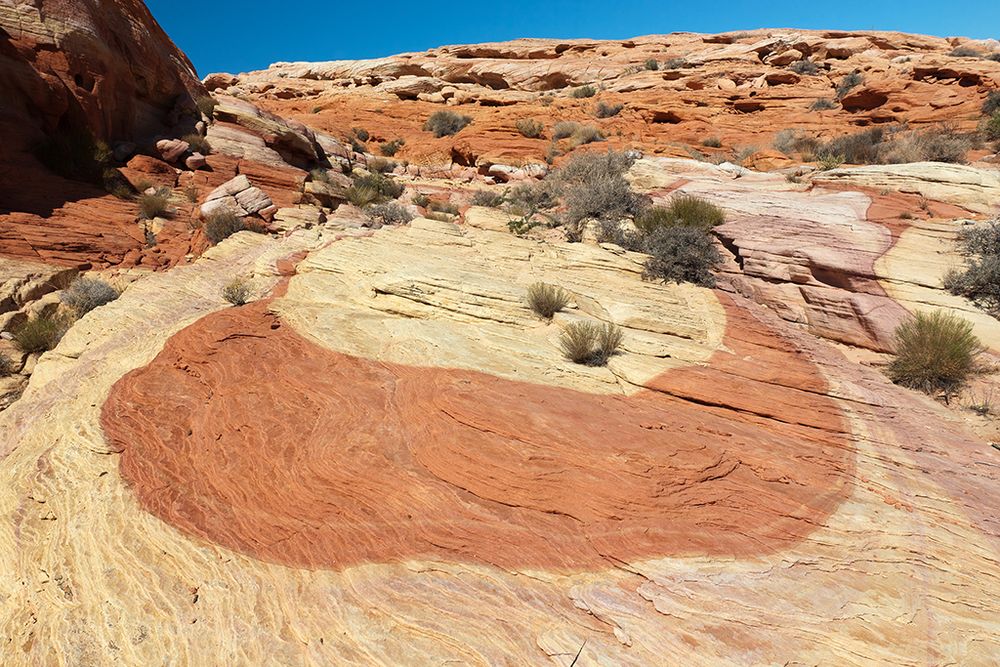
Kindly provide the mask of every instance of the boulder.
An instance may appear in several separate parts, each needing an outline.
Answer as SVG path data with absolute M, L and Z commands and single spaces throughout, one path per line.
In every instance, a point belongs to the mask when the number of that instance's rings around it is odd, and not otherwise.
M 180 139 L 164 139 L 156 142 L 156 148 L 165 161 L 173 163 L 190 150 L 190 145 L 186 142 Z

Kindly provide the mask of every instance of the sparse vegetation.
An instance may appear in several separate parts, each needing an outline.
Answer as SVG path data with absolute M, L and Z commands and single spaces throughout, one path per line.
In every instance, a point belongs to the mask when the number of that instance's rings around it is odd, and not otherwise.
M 664 69 L 670 70 L 681 69 L 687 67 L 687 62 L 685 58 L 672 58 L 667 61 L 663 64 Z
M 210 119 L 213 118 L 215 109 L 219 103 L 210 95 L 204 95 L 198 97 L 195 101 L 197 107 L 200 113 Z
M 936 311 L 931 314 L 920 312 L 901 324 L 895 331 L 895 355 L 887 369 L 890 379 L 897 384 L 933 395 L 943 394 L 946 402 L 975 374 L 982 371 L 978 358 L 984 349 L 978 338 L 973 334 L 972 325 L 964 319 L 942 311 Z
M 527 301 L 530 308 L 539 316 L 545 319 L 551 319 L 554 314 L 562 310 L 569 302 L 570 296 L 562 287 L 541 282 L 537 282 L 529 286 L 527 293 Z
M 521 235 L 542 223 L 538 221 L 539 217 L 546 219 L 550 224 L 555 224 L 559 221 L 549 212 L 558 205 L 560 193 L 559 188 L 554 179 L 548 178 L 542 181 L 521 184 L 512 189 L 505 198 L 507 210 L 510 215 L 508 226 L 513 233 Z
M 817 168 L 821 171 L 827 171 L 839 168 L 844 162 L 844 157 L 841 155 L 837 155 L 829 153 L 825 153 L 820 155 L 817 161 Z
M 581 99 L 594 97 L 598 91 L 593 85 L 585 85 L 573 89 L 570 93 L 570 97 L 577 99 Z
M 1000 111 L 1000 90 L 996 90 L 989 93 L 981 108 L 983 116 L 991 116 L 998 111 Z
M 687 282 L 707 287 L 715 286 L 715 278 L 712 272 L 716 270 L 721 262 L 721 257 L 714 244 L 711 233 L 705 229 L 683 225 L 657 227 L 652 231 L 641 236 L 639 250 L 651 255 L 644 266 L 644 277 L 649 280 L 656 280 L 664 282 Z
M 945 277 L 944 285 L 951 293 L 967 298 L 996 317 L 1000 314 L 1000 222 L 995 221 L 964 230 L 959 235 L 959 245 L 962 253 L 968 257 L 966 266 L 963 270 L 952 269 Z
M 585 153 L 574 156 L 551 177 L 566 202 L 564 220 L 569 240 L 579 240 L 582 233 L 582 223 L 588 219 L 619 221 L 624 218 L 636 216 L 645 206 L 646 200 L 633 192 L 624 176 L 635 160 L 623 152 L 608 151 L 607 153 Z
M 204 137 L 197 133 L 190 133 L 181 138 L 182 140 L 188 143 L 191 151 L 205 155 L 209 155 L 211 152 L 211 147 L 209 142 L 206 137 Z
M 412 200 L 415 205 L 421 207 L 427 207 L 430 202 L 430 197 L 426 194 L 419 192 L 412 196 Z
M 657 60 L 650 58 L 645 61 L 644 65 L 644 69 L 648 71 L 655 71 L 659 70 L 659 64 Z
M 106 169 L 111 162 L 111 151 L 105 142 L 97 140 L 87 132 L 57 132 L 49 135 L 35 146 L 35 155 L 50 170 L 68 179 L 93 183 L 101 183 Z
M 702 140 L 701 145 L 705 147 L 716 148 L 721 148 L 722 144 L 721 140 L 717 137 L 709 137 Z
M 810 110 L 814 111 L 818 111 L 829 110 L 837 108 L 836 103 L 829 99 L 825 98 L 819 98 L 814 101 L 810 107 Z
M 773 143 L 774 148 L 787 155 L 791 156 L 797 153 L 802 155 L 813 156 L 820 146 L 820 141 L 816 138 L 809 135 L 803 131 L 793 128 L 786 128 L 778 132 L 775 136 Z
M 980 51 L 970 46 L 960 46 L 953 49 L 949 54 L 951 57 L 966 58 L 981 58 L 984 54 Z
M 204 223 L 203 229 L 206 236 L 213 244 L 217 244 L 226 238 L 240 231 L 248 229 L 244 219 L 229 211 L 218 211 L 208 216 Z
M 414 217 L 408 208 L 397 202 L 388 202 L 383 204 L 372 205 L 365 209 L 365 216 L 372 222 L 374 226 L 379 227 L 386 225 L 399 225 L 409 223 Z
M 987 139 L 1000 141 L 1000 108 L 999 110 L 994 111 L 991 117 L 984 122 L 983 127 L 983 133 Z
M 242 306 L 249 302 L 252 292 L 252 288 L 250 282 L 244 277 L 240 276 L 234 278 L 222 288 L 221 293 L 224 300 L 235 306 Z
M 474 193 L 471 202 L 473 206 L 479 206 L 493 208 L 499 208 L 504 202 L 504 197 L 503 193 L 486 190 L 479 190 Z
M 442 110 L 434 113 L 426 120 L 423 130 L 432 132 L 434 136 L 440 138 L 446 136 L 452 136 L 456 134 L 469 124 L 473 120 L 468 116 L 459 114 L 452 111 Z
M 594 114 L 597 118 L 602 119 L 613 117 L 618 115 L 625 106 L 622 104 L 609 104 L 603 101 L 599 101 L 596 106 Z
M 137 201 L 141 217 L 148 220 L 158 217 L 166 215 L 170 209 L 170 193 L 169 189 L 160 187 L 156 189 L 154 193 L 144 192 L 139 195 Z
M 355 183 L 345 192 L 345 197 L 349 203 L 358 208 L 362 209 L 378 201 L 380 197 L 378 189 L 369 185 L 362 185 Z
M 605 140 L 604 134 L 596 127 L 589 125 L 580 125 L 570 138 L 570 143 L 575 147 Z
M 642 232 L 649 233 L 660 227 L 671 226 L 683 226 L 701 229 L 707 231 L 725 222 L 725 214 L 723 210 L 709 201 L 698 196 L 681 194 L 674 196 L 667 206 L 654 206 L 646 208 L 635 219 L 635 225 Z
M 522 136 L 529 138 L 540 138 L 545 127 L 542 122 L 532 119 L 520 119 L 516 121 L 516 127 Z
M 376 199 L 380 200 L 389 199 L 395 199 L 401 196 L 405 189 L 405 186 L 392 178 L 383 174 L 375 172 L 360 176 L 354 178 L 354 187 L 362 189 L 370 189 L 376 191 Z
M 612 323 L 606 323 L 602 325 L 588 321 L 581 321 L 568 324 L 563 330 L 559 340 L 561 349 L 566 358 L 575 363 L 591 366 L 601 366 L 606 365 L 609 359 L 620 350 L 623 340 L 623 333 L 621 329 Z
M 101 279 L 82 277 L 77 277 L 60 296 L 61 302 L 75 311 L 79 318 L 98 307 L 105 305 L 114 301 L 120 296 L 119 290 Z
M 974 137 L 958 132 L 953 126 L 941 125 L 918 131 L 908 131 L 901 127 L 884 128 L 874 127 L 856 133 L 838 137 L 817 148 L 816 152 L 819 157 L 838 156 L 841 162 L 852 164 L 887 164 L 929 161 L 952 163 L 961 163 L 965 161 L 965 155 L 974 146 Z
M 55 313 L 31 318 L 14 330 L 13 335 L 13 343 L 18 350 L 25 353 L 40 353 L 54 349 L 71 325 L 71 320 L 63 314 Z
M 863 76 L 857 72 L 852 72 L 842 78 L 836 89 L 836 95 L 837 99 L 841 99 L 856 87 L 863 84 L 864 80 Z
M 572 136 L 579 128 L 581 124 L 571 121 L 560 121 L 555 124 L 552 131 L 552 139 L 557 140 L 564 139 Z
M 373 156 L 367 160 L 367 167 L 369 171 L 382 174 L 389 173 L 395 170 L 398 165 L 396 161 L 387 159 L 383 157 Z
M 3 353 L 0 353 L 0 377 L 6 377 L 14 374 L 18 370 L 14 362 L 10 357 Z
M 440 201 L 432 200 L 426 205 L 429 211 L 443 213 L 450 215 L 458 215 L 459 211 L 459 207 L 448 201 Z
M 405 140 L 401 138 L 397 138 L 390 141 L 379 144 L 380 153 L 386 157 L 393 157 L 405 144 Z
M 810 76 L 818 73 L 819 69 L 815 63 L 808 59 L 801 59 L 790 64 L 789 69 L 797 74 Z

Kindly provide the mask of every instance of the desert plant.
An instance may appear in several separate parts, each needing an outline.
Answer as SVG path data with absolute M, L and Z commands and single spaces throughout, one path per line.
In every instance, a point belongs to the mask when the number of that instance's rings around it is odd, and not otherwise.
M 252 292 L 252 288 L 250 282 L 244 277 L 240 276 L 234 278 L 222 288 L 221 293 L 224 300 L 235 306 L 242 306 L 249 302 Z
M 3 353 L 0 353 L 0 377 L 6 377 L 12 375 L 18 370 L 14 362 L 10 357 Z
M 966 155 L 974 146 L 973 136 L 961 133 L 952 126 L 946 124 L 921 131 L 901 132 L 893 136 L 891 141 L 885 143 L 879 157 L 880 162 L 892 164 L 927 161 L 950 163 L 966 163 Z
M 369 188 L 373 190 L 377 193 L 377 199 L 395 199 L 402 195 L 405 189 L 405 186 L 388 176 L 377 172 L 354 177 L 354 186 L 358 188 Z
M 994 90 L 989 93 L 983 103 L 981 108 L 983 116 L 992 116 L 995 112 L 1000 111 L 1000 90 Z
M 382 143 L 379 146 L 380 153 L 384 156 L 389 157 L 393 157 L 405 143 L 405 140 L 401 138 L 397 138 L 390 141 Z
M 546 179 L 541 181 L 521 184 L 515 187 L 505 196 L 506 210 L 510 216 L 508 226 L 511 232 L 521 235 L 542 224 L 538 218 L 546 219 L 549 223 L 555 223 L 556 219 L 550 212 L 559 204 L 560 186 L 555 179 Z
M 445 202 L 433 200 L 428 203 L 427 207 L 430 211 L 444 213 L 450 215 L 457 215 L 459 212 L 459 207 L 448 201 Z
M 538 138 L 541 136 L 545 126 L 539 121 L 532 119 L 520 119 L 516 121 L 516 127 L 522 136 L 529 138 Z
M 570 93 L 570 97 L 578 99 L 595 97 L 597 90 L 594 86 L 588 84 L 574 89 Z
M 970 46 L 960 46 L 953 49 L 949 54 L 951 57 L 966 58 L 979 58 L 983 56 L 982 52 Z
M 996 62 L 1000 62 L 1000 52 L 994 52 L 996 53 L 992 53 L 985 56 L 985 59 L 991 61 Z
M 836 89 L 836 95 L 837 99 L 840 99 L 847 95 L 850 91 L 864 82 L 863 76 L 857 72 L 852 72 L 842 78 Z
M 711 235 L 705 228 L 694 226 L 672 225 L 658 227 L 643 236 L 640 242 L 640 250 L 651 256 L 644 263 L 644 277 L 649 280 L 656 280 L 666 282 L 688 282 L 707 287 L 715 286 L 713 271 L 717 270 L 721 260 L 721 256 L 715 246 Z
M 655 71 L 659 70 L 659 64 L 657 60 L 650 58 L 645 61 L 644 65 L 644 69 L 650 71 Z
M 562 310 L 569 302 L 569 295 L 562 287 L 541 282 L 537 282 L 529 286 L 527 293 L 527 301 L 529 306 L 536 314 L 545 319 L 551 319 L 554 314 Z
M 188 143 L 191 151 L 205 155 L 211 154 L 211 147 L 209 142 L 206 137 L 204 137 L 197 133 L 190 133 L 182 137 L 182 140 Z
M 880 159 L 881 145 L 885 137 L 885 130 L 880 127 L 874 127 L 859 132 L 838 137 L 825 144 L 818 152 L 822 155 L 837 155 L 842 157 L 845 162 L 852 164 L 877 164 Z
M 215 109 L 219 103 L 210 95 L 203 95 L 196 98 L 195 103 L 200 113 L 210 119 L 213 118 Z
M 810 107 L 810 110 L 814 111 L 818 111 L 829 110 L 837 108 L 837 105 L 833 101 L 826 98 L 819 98 L 814 101 Z
M 570 138 L 570 142 L 574 147 L 596 142 L 604 141 L 606 136 L 596 127 L 589 125 L 580 125 Z
M 969 299 L 978 306 L 997 316 L 1000 312 L 1000 222 L 993 222 L 986 225 L 964 230 L 959 234 L 959 245 L 962 252 L 969 257 L 966 267 L 961 270 L 954 269 L 945 274 L 944 287 L 952 293 Z
M 138 196 L 137 201 L 141 217 L 148 220 L 160 216 L 166 215 L 170 208 L 170 191 L 166 188 L 158 188 L 153 193 L 145 192 Z
M 555 124 L 552 131 L 552 138 L 555 140 L 565 139 L 570 137 L 578 130 L 580 126 L 578 123 L 571 121 L 560 121 Z
M 379 201 L 380 197 L 378 189 L 369 185 L 360 185 L 356 183 L 348 188 L 345 193 L 345 197 L 349 203 L 358 208 L 364 208 Z
M 811 136 L 800 130 L 793 128 L 787 128 L 779 131 L 775 136 L 773 143 L 774 148 L 789 156 L 798 153 L 806 155 L 813 155 L 820 146 L 819 140 Z
M 384 225 L 398 225 L 405 224 L 411 221 L 414 217 L 408 208 L 397 202 L 389 202 L 370 206 L 365 209 L 365 215 L 371 221 L 375 227 L 380 227 Z
M 203 226 L 203 230 L 206 236 L 213 244 L 217 244 L 231 235 L 248 228 L 243 218 L 230 211 L 222 210 L 213 213 L 207 216 Z
M 52 171 L 68 179 L 96 183 L 101 182 L 105 170 L 111 161 L 111 150 L 105 142 L 96 140 L 89 132 L 67 131 L 51 133 L 34 147 L 34 153 L 41 162 Z
M 754 146 L 742 146 L 740 147 L 734 147 L 733 152 L 733 162 L 742 166 L 760 151 Z
M 120 296 L 120 291 L 105 281 L 96 278 L 78 277 L 60 295 L 61 302 L 71 308 L 81 317 L 92 310 L 115 300 Z
M 182 192 L 186 200 L 191 203 L 197 203 L 200 197 L 200 193 L 199 189 L 196 185 L 192 184 L 185 187 Z
M 372 172 L 383 174 L 391 172 L 397 168 L 398 164 L 396 161 L 387 159 L 383 157 L 373 156 L 367 159 L 367 169 Z
M 368 131 L 362 128 L 358 128 L 354 127 L 356 128 L 351 128 L 350 135 L 361 142 L 366 142 L 370 140 L 370 135 Z
M 599 101 L 596 106 L 594 113 L 597 118 L 604 119 L 617 116 L 625 106 L 622 104 L 609 104 L 603 101 Z
M 817 161 L 817 168 L 821 171 L 827 171 L 838 168 L 844 164 L 844 157 L 841 155 L 837 155 L 829 153 L 824 153 L 819 155 Z
M 56 313 L 43 315 L 29 319 L 13 331 L 13 343 L 18 350 L 25 353 L 39 353 L 54 349 L 71 325 L 71 320 L 64 315 Z
M 440 138 L 446 136 L 452 136 L 456 134 L 469 124 L 472 120 L 470 117 L 456 113 L 452 111 L 442 110 L 433 113 L 427 120 L 424 125 L 424 130 L 432 132 L 434 136 Z
M 709 137 L 702 140 L 701 145 L 705 147 L 716 148 L 721 148 L 722 144 L 721 140 L 717 137 Z
M 801 59 L 794 62 L 789 65 L 789 69 L 794 72 L 801 75 L 814 75 L 818 73 L 819 69 L 815 63 L 808 59 Z
M 618 352 L 623 341 L 623 331 L 611 322 L 601 325 L 588 321 L 581 321 L 568 324 L 561 333 L 559 341 L 564 356 L 575 363 L 591 366 L 604 366 L 611 357 Z
M 991 117 L 984 122 L 983 127 L 983 133 L 987 139 L 994 140 L 1000 140 L 1000 108 L 999 110 L 994 111 Z
M 605 153 L 586 153 L 575 155 L 552 175 L 551 179 L 559 192 L 566 200 L 565 222 L 570 240 L 578 240 L 581 232 L 581 224 L 585 219 L 610 220 L 619 220 L 638 214 L 646 204 L 646 199 L 634 193 L 624 176 L 635 160 L 632 156 L 623 152 L 609 151 Z
M 663 66 L 666 69 L 670 70 L 681 69 L 687 67 L 687 62 L 685 58 L 672 58 L 665 62 Z
M 503 193 L 486 190 L 478 190 L 474 193 L 471 201 L 472 205 L 493 208 L 499 208 L 504 202 L 504 197 Z
M 429 195 L 419 192 L 412 196 L 412 200 L 415 205 L 421 207 L 427 207 L 431 201 Z
M 945 402 L 974 375 L 982 370 L 978 358 L 984 348 L 973 332 L 970 322 L 942 310 L 929 313 L 919 312 L 899 325 L 895 332 L 895 354 L 886 371 L 894 383 L 934 395 L 944 393 Z
M 639 214 L 635 220 L 636 227 L 644 232 L 650 232 L 659 227 L 669 225 L 677 225 L 703 229 L 707 231 L 725 222 L 725 213 L 721 208 L 706 199 L 693 195 L 680 194 L 673 196 L 666 207 L 650 207 Z

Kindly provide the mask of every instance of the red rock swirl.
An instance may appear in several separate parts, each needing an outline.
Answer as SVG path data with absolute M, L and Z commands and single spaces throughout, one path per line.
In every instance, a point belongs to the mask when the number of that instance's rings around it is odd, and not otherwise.
M 619 561 L 686 555 L 753 556 L 788 547 L 823 523 L 849 491 L 854 459 L 843 418 L 814 367 L 779 336 L 738 307 L 727 305 L 729 324 L 724 351 L 716 352 L 709 365 L 667 372 L 633 396 L 608 396 L 508 380 L 472 371 L 393 364 L 333 352 L 308 341 L 268 312 L 267 301 L 211 314 L 173 336 L 152 363 L 123 377 L 113 388 L 100 418 L 107 438 L 121 452 L 120 471 L 144 508 L 183 533 L 266 561 L 304 568 L 341 568 L 364 563 L 430 559 L 490 564 L 505 568 L 594 569 Z

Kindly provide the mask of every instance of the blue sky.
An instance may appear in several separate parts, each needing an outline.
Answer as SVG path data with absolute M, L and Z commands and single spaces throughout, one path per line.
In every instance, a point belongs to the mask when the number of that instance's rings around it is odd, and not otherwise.
M 1000 0 L 760 0 L 744 2 L 721 0 L 574 0 L 520 0 L 445 2 L 430 0 L 390 0 L 345 2 L 338 0 L 261 1 L 245 0 L 147 0 L 148 7 L 175 42 L 188 54 L 201 75 L 216 71 L 238 72 L 261 69 L 276 61 L 354 59 L 376 57 L 448 44 L 461 44 L 529 37 L 616 39 L 677 31 L 718 32 L 766 27 L 897 30 L 945 36 L 1000 38 Z

